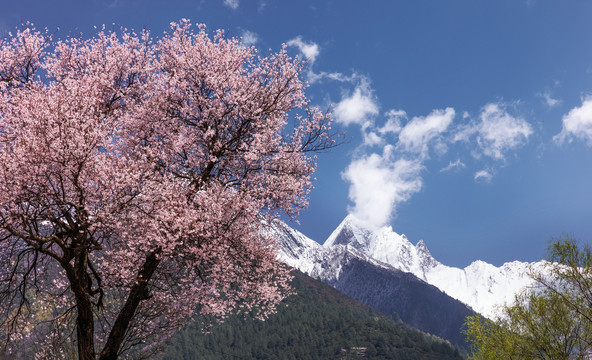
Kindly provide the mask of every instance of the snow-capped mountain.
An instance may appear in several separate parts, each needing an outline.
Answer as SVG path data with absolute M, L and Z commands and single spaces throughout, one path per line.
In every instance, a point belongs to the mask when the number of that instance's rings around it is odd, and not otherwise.
M 337 244 L 334 246 L 326 247 L 307 237 L 303 234 L 280 221 L 277 221 L 272 224 L 270 229 L 274 234 L 279 245 L 279 258 L 288 265 L 301 271 L 314 278 L 319 278 L 326 282 L 334 281 L 340 277 L 343 265 L 353 258 L 357 258 L 367 262 L 375 266 L 386 268 L 391 268 L 389 264 L 382 263 L 370 257 L 361 251 L 349 245 L 343 245 Z
M 341 260 L 345 253 L 353 254 L 383 268 L 393 268 L 413 274 L 423 281 L 435 286 L 450 296 L 468 305 L 478 312 L 488 317 L 494 317 L 498 306 L 511 302 L 516 294 L 533 283 L 528 275 L 529 270 L 541 270 L 544 262 L 530 263 L 516 261 L 504 264 L 500 268 L 478 260 L 463 269 L 447 266 L 434 259 L 430 253 L 425 243 L 421 240 L 414 246 L 405 235 L 399 235 L 390 227 L 374 228 L 349 214 L 329 237 L 322 246 L 286 225 L 275 225 L 282 229 L 285 236 L 295 239 L 289 242 L 287 237 L 281 242 L 280 258 L 288 264 L 314 277 L 329 281 L 339 278 L 343 264 Z
M 532 279 L 528 275 L 530 270 L 541 270 L 544 262 L 528 263 L 516 261 L 504 264 L 500 268 L 478 260 L 463 269 L 447 266 L 439 262 L 433 258 L 424 242 L 420 240 L 414 247 L 405 235 L 398 235 L 390 226 L 375 229 L 349 214 L 324 243 L 324 247 L 330 248 L 336 244 L 347 244 L 356 248 L 372 258 L 390 265 L 398 269 L 412 273 L 421 279 L 437 287 L 449 295 L 469 305 L 476 311 L 488 317 L 494 317 L 498 306 L 511 302 L 516 294 L 533 283 Z
M 467 316 L 475 314 L 469 307 L 409 272 L 403 271 L 369 256 L 361 250 L 363 246 L 355 246 L 347 243 L 322 246 L 280 221 L 273 223 L 269 229 L 275 236 L 280 248 L 279 256 L 287 264 L 298 269 L 312 277 L 320 279 L 349 296 L 387 315 L 398 317 L 407 324 L 421 330 L 444 338 L 455 344 L 466 347 L 465 338 L 461 330 Z

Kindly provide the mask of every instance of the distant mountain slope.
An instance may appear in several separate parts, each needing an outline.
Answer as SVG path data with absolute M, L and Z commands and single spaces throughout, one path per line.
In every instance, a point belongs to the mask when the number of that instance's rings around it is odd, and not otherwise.
M 343 266 L 340 277 L 329 284 L 351 297 L 387 315 L 398 316 L 407 324 L 426 332 L 434 334 L 464 347 L 468 347 L 462 330 L 466 317 L 475 314 L 464 304 L 452 298 L 433 286 L 428 284 L 409 273 L 398 270 L 375 266 L 358 258 L 353 258 Z
M 328 281 L 338 278 L 341 270 L 339 260 L 345 250 L 355 254 L 378 266 L 388 267 L 411 273 L 428 283 L 435 286 L 450 296 L 468 305 L 476 311 L 493 319 L 499 306 L 513 301 L 515 295 L 533 283 L 528 274 L 530 270 L 542 270 L 545 261 L 530 263 L 516 261 L 507 263 L 499 267 L 478 260 L 463 269 L 447 266 L 434 259 L 422 239 L 414 246 L 405 235 L 398 235 L 391 227 L 373 228 L 349 214 L 325 242 L 322 246 L 281 222 L 274 224 L 274 230 L 278 235 L 280 246 L 280 258 L 288 264 L 312 276 Z
M 452 298 L 433 286 L 411 273 L 402 271 L 388 264 L 376 260 L 365 254 L 363 244 L 358 243 L 353 245 L 337 241 L 331 246 L 324 247 L 281 222 L 276 222 L 271 229 L 276 235 L 280 249 L 280 258 L 288 264 L 306 272 L 313 277 L 320 279 L 346 294 L 388 315 L 400 317 L 404 322 L 414 327 L 446 339 L 456 344 L 466 347 L 462 327 L 467 316 L 475 314 L 468 306 Z M 344 230 L 342 240 L 351 237 L 354 233 Z
M 452 297 L 461 301 L 470 306 L 476 311 L 488 317 L 494 317 L 498 306 L 513 301 L 515 294 L 533 284 L 532 280 L 528 275 L 530 269 L 541 270 L 544 262 L 530 263 L 516 261 L 504 264 L 500 268 L 478 260 L 463 269 L 456 268 L 444 265 L 433 258 L 424 242 L 420 240 L 414 247 L 405 235 L 399 235 L 390 227 L 384 227 L 375 229 L 349 214 L 334 231 L 322 246 L 327 249 L 346 245 L 354 248 L 370 258 L 390 265 L 395 268 L 412 273 L 421 279 L 437 287 Z
M 336 290 L 299 272 L 295 272 L 293 286 L 297 294 L 287 298 L 275 314 L 266 321 L 242 320 L 236 317 L 229 318 L 224 324 L 213 327 L 211 333 L 203 334 L 196 323 L 189 326 L 171 339 L 161 358 L 162 360 L 193 359 L 351 359 L 361 358 L 362 353 L 366 359 L 462 359 L 458 349 L 438 338 L 422 333 L 403 324 L 388 318 L 365 305 L 348 297 Z

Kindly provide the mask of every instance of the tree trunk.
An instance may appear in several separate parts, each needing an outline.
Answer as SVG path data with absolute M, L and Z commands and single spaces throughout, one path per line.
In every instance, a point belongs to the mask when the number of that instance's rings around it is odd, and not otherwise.
M 113 360 L 117 359 L 119 351 L 124 339 L 130 323 L 141 301 L 150 298 L 147 287 L 148 283 L 157 267 L 160 261 L 157 257 L 155 253 L 150 253 L 146 258 L 145 262 L 138 274 L 137 283 L 131 289 L 127 299 L 118 316 L 114 323 L 106 343 L 99 357 L 99 360 Z
M 95 360 L 94 337 L 94 320 L 91 297 L 90 293 L 92 284 L 87 273 L 88 259 L 88 255 L 86 251 L 81 251 L 75 256 L 74 267 L 68 262 L 61 264 L 65 270 L 75 297 L 76 304 L 77 318 L 76 322 L 77 344 L 79 360 Z
M 94 341 L 94 320 L 92 310 L 92 304 L 88 295 L 84 301 L 79 301 L 77 295 L 77 343 L 79 356 L 79 360 L 95 360 Z

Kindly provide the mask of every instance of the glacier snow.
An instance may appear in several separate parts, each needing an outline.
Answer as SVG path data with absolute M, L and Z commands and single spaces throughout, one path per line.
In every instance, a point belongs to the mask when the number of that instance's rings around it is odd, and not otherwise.
M 330 281 L 339 277 L 341 265 L 346 254 L 354 255 L 377 266 L 388 267 L 411 273 L 420 279 L 435 286 L 448 295 L 468 305 L 486 317 L 495 318 L 500 306 L 512 302 L 516 294 L 533 285 L 533 281 L 528 275 L 530 271 L 541 271 L 544 265 L 543 261 L 531 263 L 517 261 L 506 263 L 498 267 L 479 260 L 475 261 L 463 269 L 447 266 L 433 258 L 422 239 L 414 246 L 406 237 L 395 232 L 391 226 L 376 228 L 349 214 L 322 245 L 307 237 L 298 231 L 279 221 L 274 223 L 271 230 L 277 235 L 279 246 L 279 258 L 286 263 L 313 277 L 326 281 Z

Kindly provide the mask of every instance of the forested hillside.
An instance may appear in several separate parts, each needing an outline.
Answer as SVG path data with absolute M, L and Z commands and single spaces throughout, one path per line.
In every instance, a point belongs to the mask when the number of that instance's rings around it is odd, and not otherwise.
M 329 283 L 343 293 L 387 315 L 394 315 L 400 317 L 406 324 L 449 340 L 454 344 L 469 349 L 462 331 L 466 317 L 477 314 L 464 304 L 448 296 L 434 286 L 427 284 L 411 274 L 394 269 L 376 267 L 367 262 L 353 257 L 341 270 L 341 277 Z
M 187 359 L 352 359 L 363 357 L 373 359 L 462 359 L 458 349 L 453 347 L 449 343 L 411 328 L 398 321 L 393 320 L 346 296 L 334 289 L 299 272 L 295 272 L 293 286 L 297 293 L 286 299 L 275 314 L 265 321 L 246 320 L 235 317 L 229 319 L 223 324 L 213 327 L 210 333 L 204 335 L 198 323 L 191 324 L 170 340 L 161 357 L 162 360 Z

